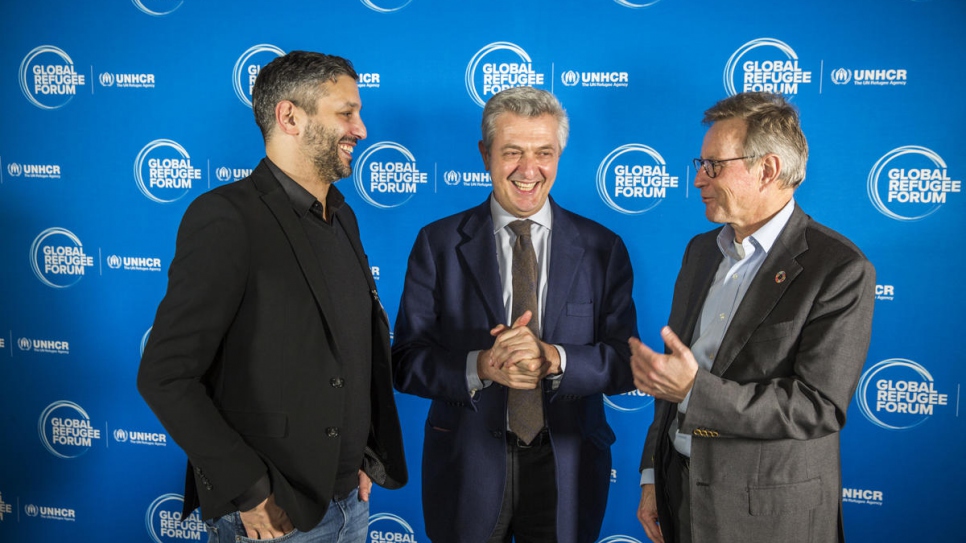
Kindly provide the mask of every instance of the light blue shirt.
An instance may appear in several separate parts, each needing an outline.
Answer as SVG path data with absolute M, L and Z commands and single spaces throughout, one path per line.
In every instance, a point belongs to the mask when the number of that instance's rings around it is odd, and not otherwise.
M 710 371 L 716 354 L 737 309 L 770 250 L 790 218 L 795 204 L 792 198 L 774 217 L 740 243 L 736 242 L 733 228 L 726 224 L 717 236 L 717 244 L 723 255 L 704 304 L 690 348 L 700 368 Z M 692 436 L 678 431 L 678 423 L 676 417 L 668 431 L 674 447 L 680 454 L 690 457 Z M 652 484 L 654 480 L 653 469 L 642 470 L 641 484 Z M 679 413 L 686 413 L 691 397 L 691 390 L 678 406 Z
M 512 249 L 517 237 L 508 227 L 509 223 L 521 219 L 509 213 L 491 195 L 490 208 L 497 251 L 496 255 L 503 291 L 503 299 L 508 327 L 512 324 L 511 318 L 512 308 Z M 537 302 L 539 315 L 538 335 L 542 337 L 545 304 L 548 287 L 548 276 L 553 217 L 549 199 L 537 212 L 526 218 L 532 221 L 531 228 L 531 239 L 537 260 L 538 270 Z M 472 351 L 467 354 L 466 376 L 468 388 L 472 397 L 479 390 L 493 383 L 488 380 L 484 381 L 479 378 L 477 367 L 477 359 L 480 351 Z M 555 381 L 561 377 L 566 368 L 566 353 L 562 347 L 554 345 L 560 356 L 560 375 L 549 377 Z

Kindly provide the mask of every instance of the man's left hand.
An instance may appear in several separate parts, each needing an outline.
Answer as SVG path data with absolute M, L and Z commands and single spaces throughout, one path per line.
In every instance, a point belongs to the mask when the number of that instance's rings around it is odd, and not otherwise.
M 368 475 L 361 469 L 358 471 L 359 481 L 359 489 L 358 493 L 360 501 L 368 502 L 371 494 L 372 485 L 372 481 Z
M 490 360 L 492 365 L 497 368 L 507 369 L 507 366 L 515 365 L 524 373 L 530 374 L 536 371 L 538 380 L 550 375 L 560 373 L 560 360 L 559 353 L 555 347 L 540 340 L 527 325 L 533 314 L 528 310 L 509 327 L 501 324 L 493 328 L 489 333 L 495 338 L 494 345 L 490 352 Z

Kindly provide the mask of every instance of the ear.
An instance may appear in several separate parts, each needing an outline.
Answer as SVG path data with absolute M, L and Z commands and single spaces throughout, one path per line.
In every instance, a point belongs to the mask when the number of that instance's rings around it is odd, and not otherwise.
M 767 154 L 762 160 L 762 164 L 760 185 L 763 190 L 769 184 L 781 189 L 781 183 L 779 179 L 782 169 L 781 158 L 775 154 Z
M 489 161 L 489 155 L 487 150 L 485 147 L 484 143 L 481 139 L 478 143 L 478 148 L 480 153 L 486 170 L 490 172 Z
M 302 112 L 295 104 L 288 100 L 282 100 L 276 104 L 275 111 L 275 118 L 278 129 L 281 133 L 294 136 L 299 134 L 301 122 L 300 116 Z

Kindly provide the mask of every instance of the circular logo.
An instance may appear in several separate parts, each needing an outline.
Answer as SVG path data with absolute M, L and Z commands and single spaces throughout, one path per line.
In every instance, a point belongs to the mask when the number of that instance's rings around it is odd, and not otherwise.
M 724 86 L 729 96 L 733 96 L 741 92 L 755 91 L 791 95 L 797 94 L 799 84 L 811 83 L 811 72 L 799 69 L 799 60 L 794 50 L 783 42 L 770 38 L 760 38 L 744 44 L 728 59 L 724 72 Z M 740 65 L 742 73 L 736 82 L 736 71 Z
M 108 72 L 100 73 L 99 80 L 100 84 L 105 87 L 109 87 L 114 85 L 115 79 L 114 75 Z
M 201 541 L 206 532 L 205 524 L 201 519 L 198 510 L 193 511 L 183 523 L 181 517 L 183 506 L 183 498 L 180 494 L 169 493 L 160 496 L 149 505 L 145 515 L 145 523 L 147 532 L 154 543 L 170 543 L 187 540 L 194 541 Z
M 460 183 L 460 173 L 454 170 L 449 171 L 445 172 L 443 177 L 446 184 L 450 186 L 454 186 Z
M 243 104 L 252 107 L 252 89 L 258 74 L 263 66 L 278 57 L 284 56 L 286 53 L 278 47 L 270 44 L 259 44 L 248 49 L 241 55 L 234 65 L 232 81 L 236 95 Z
M 397 143 L 385 141 L 374 144 L 360 154 L 353 169 L 353 178 L 359 195 L 369 204 L 380 209 L 388 209 L 404 205 L 415 195 L 419 187 L 428 183 L 428 175 L 418 169 L 415 157 L 407 148 Z
M 39 508 L 35 505 L 31 504 L 27 504 L 24 508 L 26 515 L 30 517 L 36 517 L 39 513 Z
M 832 71 L 830 75 L 832 82 L 837 85 L 841 85 L 848 84 L 852 78 L 852 74 L 850 70 L 843 68 L 839 68 Z
M 611 396 L 604 396 L 604 402 L 606 406 L 617 411 L 627 413 L 636 412 L 646 408 L 652 405 L 654 401 L 654 397 L 636 390 L 625 393 Z
M 494 42 L 479 50 L 468 63 L 465 75 L 465 85 L 472 100 L 482 108 L 487 98 L 505 89 L 524 86 L 538 86 L 544 84 L 544 74 L 536 72 L 533 68 L 531 58 L 521 47 L 509 42 Z
M 44 45 L 31 50 L 23 60 L 19 69 L 19 77 L 22 91 L 29 102 L 41 109 L 50 110 L 57 109 L 67 104 L 77 93 L 77 87 L 85 85 L 85 75 L 76 72 L 72 59 L 62 50 L 54 46 Z
M 201 179 L 201 170 L 191 166 L 190 157 L 184 147 L 170 139 L 159 139 L 151 142 L 138 153 L 134 163 L 134 174 L 137 185 L 141 193 L 152 201 L 159 203 L 170 203 L 181 199 L 191 190 L 193 181 Z
M 620 146 L 605 157 L 597 170 L 597 184 L 598 194 L 607 206 L 618 212 L 631 215 L 644 213 L 656 207 L 668 195 L 668 189 L 676 189 L 679 184 L 679 178 L 668 174 L 665 160 L 657 151 L 646 145 L 633 143 Z
M 613 535 L 600 540 L 598 543 L 643 543 L 635 538 L 629 536 L 623 535 Z
M 8 172 L 11 176 L 18 177 L 22 174 L 22 166 L 18 163 L 10 163 L 7 168 Z
M 632 2 L 628 0 L 615 0 L 615 2 L 622 6 L 634 9 L 646 8 L 654 5 L 661 0 L 642 1 Z
M 140 355 L 143 356 L 144 351 L 151 333 L 153 326 L 148 328 L 141 338 L 140 347 Z
M 927 420 L 935 412 L 935 406 L 943 406 L 948 404 L 948 395 L 937 392 L 933 377 L 922 365 L 907 359 L 895 358 L 881 361 L 869 368 L 862 376 L 857 387 L 856 396 L 857 402 L 862 413 L 870 422 L 882 428 L 890 430 L 902 430 L 914 428 Z
M 31 350 L 32 345 L 30 339 L 25 337 L 18 339 L 18 346 L 21 351 L 27 351 Z
M 572 70 L 567 70 L 569 71 L 564 71 L 561 75 L 561 81 L 564 85 L 569 87 L 574 86 L 578 84 L 580 80 L 580 76 L 577 72 Z
M 216 169 L 215 173 L 218 180 L 222 182 L 228 182 L 231 178 L 231 170 L 228 168 L 223 166 Z
M 881 213 L 892 219 L 902 221 L 917 221 L 935 213 L 947 200 L 948 194 L 961 192 L 962 181 L 949 178 L 946 163 L 938 154 L 929 149 L 919 146 L 903 146 L 890 151 L 876 162 L 869 174 L 867 188 L 869 197 L 874 207 Z
M 120 257 L 116 255 L 111 255 L 106 258 L 106 262 L 109 268 L 113 269 L 117 269 L 121 267 L 122 261 Z
M 75 403 L 68 401 L 58 401 L 51 404 L 41 413 L 38 423 L 38 430 L 41 441 L 47 450 L 56 457 L 67 459 L 77 457 L 87 452 L 92 446 L 95 439 L 100 439 L 100 430 L 92 427 L 89 416 L 84 409 Z
M 361 0 L 365 6 L 374 11 L 382 13 L 388 13 L 398 11 L 410 4 L 412 0 Z
M 32 243 L 30 251 L 30 262 L 35 275 L 42 283 L 53 288 L 66 288 L 74 285 L 84 277 L 86 268 L 93 266 L 93 257 L 87 256 L 84 252 L 82 244 L 78 237 L 64 228 L 54 227 L 45 230 L 39 234 Z
M 165 16 L 175 11 L 183 4 L 183 0 L 132 0 L 135 6 L 144 13 L 153 16 Z
M 369 541 L 372 543 L 390 543 L 404 541 L 416 542 L 415 535 L 411 525 L 401 517 L 388 513 L 379 513 L 369 517 Z
M 126 430 L 120 429 L 116 429 L 113 433 L 114 439 L 119 442 L 126 442 L 128 439 L 128 434 Z

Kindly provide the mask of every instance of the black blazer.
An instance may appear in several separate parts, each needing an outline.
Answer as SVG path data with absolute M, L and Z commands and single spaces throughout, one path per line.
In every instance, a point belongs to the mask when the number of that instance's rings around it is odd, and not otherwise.
M 177 238 L 176 253 L 169 270 L 168 292 L 160 304 L 138 375 L 139 391 L 172 437 L 189 456 L 184 505 L 186 515 L 200 504 L 203 519 L 215 518 L 236 510 L 232 502 L 268 471 L 277 503 L 286 511 L 296 528 L 307 532 L 321 520 L 331 498 L 340 448 L 339 427 L 342 423 L 345 388 L 341 387 L 340 342 L 345 336 L 315 254 L 284 190 L 263 161 L 247 179 L 215 189 L 197 198 L 186 211 Z M 371 383 L 372 418 L 366 456 L 366 471 L 378 485 L 396 489 L 408 481 L 401 434 L 392 388 L 387 317 L 378 299 L 352 210 L 347 205 L 336 215 L 352 242 L 373 296 L 372 378 Z

